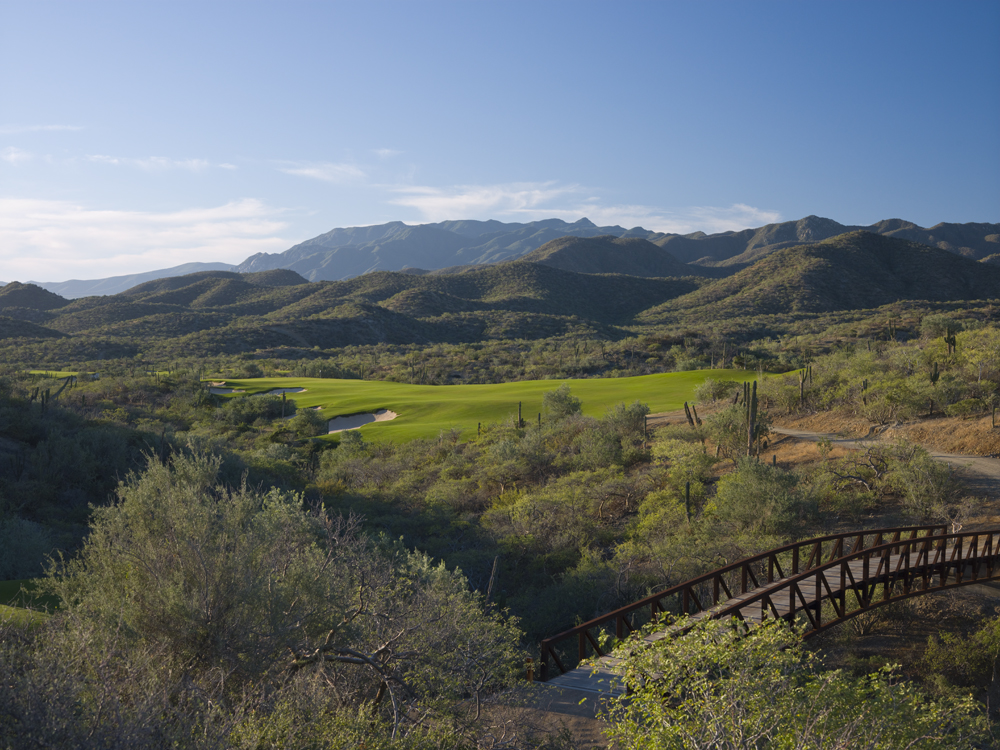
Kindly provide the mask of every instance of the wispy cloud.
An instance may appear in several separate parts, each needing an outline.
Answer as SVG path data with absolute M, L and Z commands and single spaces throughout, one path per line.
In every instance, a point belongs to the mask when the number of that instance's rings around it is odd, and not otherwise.
M 417 209 L 430 222 L 450 219 L 525 216 L 539 217 L 544 214 L 551 217 L 553 209 L 549 207 L 555 200 L 581 191 L 577 186 L 558 186 L 553 182 L 541 183 L 516 183 L 482 186 L 466 185 L 449 188 L 439 188 L 424 186 L 398 186 L 389 189 L 397 195 L 389 203 Z
M 375 149 L 374 152 L 379 158 L 384 160 L 402 154 L 402 151 L 397 150 L 388 148 L 381 148 L 379 149 Z
M 14 147 L 8 147 L 0 151 L 0 159 L 10 164 L 15 166 L 32 160 L 33 154 L 25 150 Z
M 365 178 L 366 174 L 363 170 L 353 164 L 321 162 L 317 163 L 287 162 L 278 166 L 278 170 L 288 174 L 334 183 L 342 183 L 359 179 Z
M 294 242 L 283 235 L 288 228 L 281 211 L 251 198 L 207 208 L 190 208 L 168 212 L 101 210 L 61 201 L 0 198 L 0 263 L 4 281 L 21 280 L 61 281 L 71 278 L 98 278 L 170 267 L 193 261 L 240 262 L 250 255 L 260 252 L 282 252 Z
M 686 234 L 697 231 L 702 231 L 708 234 L 746 229 L 780 221 L 782 215 L 776 211 L 759 209 L 745 204 L 735 204 L 729 207 L 696 206 L 665 209 L 641 205 L 602 205 L 594 200 L 567 212 L 559 212 L 555 217 L 577 219 L 584 215 L 599 225 L 618 225 L 628 228 L 639 226 L 649 230 L 667 233 Z
M 181 159 L 175 159 L 155 156 L 143 158 L 132 158 L 118 157 L 100 154 L 86 156 L 89 161 L 117 166 L 134 167 L 149 171 L 185 170 L 195 172 L 199 172 L 209 168 L 213 165 L 208 160 L 191 158 Z M 231 164 L 223 168 L 232 168 Z
M 585 217 L 601 226 L 618 225 L 628 228 L 639 226 L 655 231 L 684 234 L 696 231 L 711 233 L 738 230 L 779 221 L 781 217 L 777 211 L 759 209 L 743 203 L 725 207 L 702 206 L 669 208 L 640 205 L 607 204 L 579 185 L 560 185 L 554 182 L 540 183 L 515 183 L 492 185 L 467 185 L 444 188 L 424 186 L 395 186 L 388 189 L 394 196 L 389 203 L 416 209 L 426 221 L 434 222 L 450 219 L 513 219 L 527 221 L 548 218 L 560 218 L 571 222 Z
M 70 125 L 8 125 L 4 126 L 0 126 L 0 135 L 10 135 L 34 132 L 73 131 L 78 131 L 84 129 L 80 126 Z

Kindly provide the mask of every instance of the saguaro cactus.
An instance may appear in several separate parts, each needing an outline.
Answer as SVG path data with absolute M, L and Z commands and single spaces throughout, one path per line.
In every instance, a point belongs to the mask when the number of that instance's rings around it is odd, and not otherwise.
M 688 402 L 684 402 L 684 409 L 687 421 L 691 427 L 695 427 L 695 422 L 690 408 Z
M 758 399 L 757 396 L 757 382 L 753 381 L 752 388 L 750 383 L 744 383 L 744 399 L 747 427 L 747 456 L 753 456 L 756 447 Z
M 949 325 L 947 328 L 944 340 L 948 348 L 947 354 L 949 355 L 956 353 L 957 345 L 956 331 Z
M 807 382 L 811 384 L 812 380 L 811 371 L 811 365 L 808 365 L 799 371 L 800 397 L 800 406 L 804 405 L 805 386 Z

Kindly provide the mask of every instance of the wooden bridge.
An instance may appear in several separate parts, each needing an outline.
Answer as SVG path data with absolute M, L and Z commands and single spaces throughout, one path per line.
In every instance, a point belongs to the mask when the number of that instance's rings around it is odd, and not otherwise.
M 946 526 L 937 525 L 847 532 L 793 543 L 723 567 L 609 613 L 540 642 L 540 679 L 561 687 L 592 692 L 616 694 L 622 692 L 615 669 L 617 661 L 609 655 L 615 644 L 650 622 L 674 615 L 689 615 L 691 619 L 735 617 L 753 624 L 772 617 L 798 623 L 806 638 L 864 612 L 904 598 L 1000 578 L 1000 529 L 949 534 Z M 644 637 L 649 642 L 669 636 L 668 628 Z M 576 666 L 591 657 L 598 657 L 596 666 Z

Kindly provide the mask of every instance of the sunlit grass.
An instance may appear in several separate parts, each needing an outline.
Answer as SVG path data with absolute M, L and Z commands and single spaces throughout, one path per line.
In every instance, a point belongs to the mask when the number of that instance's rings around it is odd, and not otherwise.
M 43 623 L 48 616 L 47 612 L 51 611 L 59 604 L 56 597 L 36 593 L 36 581 L 28 579 L 0 581 L 0 623 L 11 622 L 15 625 L 33 627 Z
M 584 414 L 599 417 L 616 403 L 640 401 L 648 405 L 652 413 L 680 409 L 685 401 L 693 401 L 694 389 L 709 377 L 719 380 L 748 380 L 757 378 L 756 372 L 739 370 L 698 370 L 622 378 L 547 380 L 491 384 L 431 386 L 375 381 L 304 378 L 270 378 L 225 380 L 225 387 L 245 390 L 247 394 L 234 394 L 231 398 L 283 388 L 305 388 L 304 393 L 288 394 L 300 408 L 321 407 L 321 413 L 328 418 L 387 409 L 397 413 L 397 419 L 366 425 L 360 429 L 370 438 L 404 441 L 420 437 L 435 437 L 442 431 L 459 429 L 465 438 L 476 435 L 477 423 L 499 422 L 516 415 L 521 402 L 522 418 L 532 424 L 542 410 L 543 394 L 567 382 L 573 395 L 581 399 Z

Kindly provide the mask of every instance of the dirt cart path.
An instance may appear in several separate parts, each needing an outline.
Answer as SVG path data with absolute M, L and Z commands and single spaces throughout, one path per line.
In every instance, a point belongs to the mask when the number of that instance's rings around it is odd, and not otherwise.
M 946 453 L 923 445 L 934 459 L 946 463 L 954 469 L 961 472 L 963 480 L 975 494 L 986 495 L 993 499 L 1000 498 L 1000 459 L 989 457 L 960 454 Z M 850 449 L 859 449 L 878 441 L 878 437 L 870 438 L 845 438 L 840 435 L 774 426 L 771 432 L 804 440 L 815 441 L 826 439 L 830 440 L 831 444 Z

